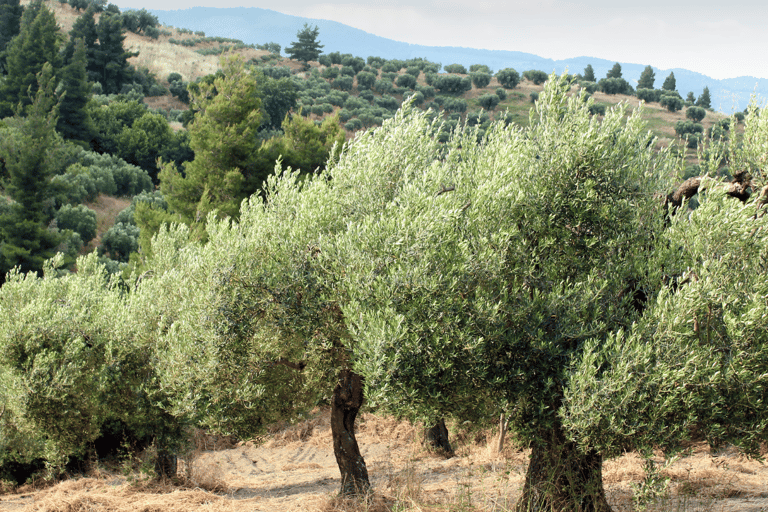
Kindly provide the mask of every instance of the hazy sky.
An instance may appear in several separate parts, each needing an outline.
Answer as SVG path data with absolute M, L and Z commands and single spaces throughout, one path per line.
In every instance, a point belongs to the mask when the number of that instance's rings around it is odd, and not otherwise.
M 763 0 L 706 0 L 683 2 L 672 0 L 638 0 L 630 2 L 619 0 L 566 1 L 562 0 L 468 0 L 413 1 L 387 0 L 349 3 L 335 2 L 316 3 L 303 0 L 152 0 L 116 0 L 120 8 L 181 9 L 195 6 L 218 7 L 259 7 L 299 16 L 337 21 L 383 37 L 410 43 L 434 46 L 460 46 L 487 49 L 522 51 L 553 59 L 586 56 L 639 64 L 650 64 L 663 70 L 678 67 L 697 71 L 717 79 L 748 75 L 768 79 L 768 3 Z

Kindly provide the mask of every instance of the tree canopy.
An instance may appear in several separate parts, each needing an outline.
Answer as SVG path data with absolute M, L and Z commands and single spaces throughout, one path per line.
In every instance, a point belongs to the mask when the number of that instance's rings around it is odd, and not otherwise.
M 290 46 L 285 49 L 285 53 L 291 58 L 306 63 L 310 61 L 315 61 L 319 58 L 320 52 L 323 47 L 317 39 L 319 34 L 319 30 L 316 25 L 313 29 L 305 22 L 303 29 L 297 32 L 297 41 L 292 42 Z

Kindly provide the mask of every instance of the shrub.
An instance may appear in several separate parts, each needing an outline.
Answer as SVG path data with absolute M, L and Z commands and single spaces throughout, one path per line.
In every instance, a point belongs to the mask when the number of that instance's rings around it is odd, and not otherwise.
M 588 93 L 590 94 L 594 94 L 598 89 L 598 85 L 596 82 L 588 81 L 580 81 L 579 84 L 580 88 L 584 90 Z
M 346 130 L 351 131 L 355 131 L 359 130 L 363 128 L 363 124 L 361 120 L 357 118 L 351 118 L 344 126 Z
M 348 76 L 344 76 L 334 80 L 332 83 L 333 88 L 345 91 L 350 91 L 353 87 L 353 78 Z
M 56 213 L 55 218 L 58 229 L 63 230 L 71 230 L 79 235 L 82 242 L 87 244 L 95 237 L 97 225 L 96 212 L 81 204 L 73 206 L 69 204 L 65 204 Z
M 500 101 L 499 95 L 495 94 L 484 94 L 478 98 L 478 104 L 482 107 L 487 110 L 493 110 L 497 106 Z
M 400 70 L 397 68 L 394 63 L 388 62 L 381 66 L 381 71 L 384 72 L 395 72 L 395 73 Z
M 341 75 L 346 76 L 353 77 L 357 74 L 355 70 L 352 66 L 342 66 L 341 71 Z
M 321 75 L 324 79 L 331 80 L 332 80 L 338 77 L 340 73 L 339 69 L 336 67 L 330 66 L 332 67 L 328 67 L 322 71 Z
M 451 64 L 444 67 L 445 71 L 448 73 L 463 74 L 467 74 L 467 70 L 466 69 L 463 65 L 459 64 Z
M 373 56 L 369 56 L 367 59 L 367 64 L 372 67 L 378 69 L 382 68 L 382 66 L 386 63 L 386 59 L 384 59 L 380 57 Z
M 663 94 L 660 99 L 659 102 L 661 106 L 665 107 L 668 111 L 673 112 L 680 110 L 683 106 L 683 101 L 679 94 Z
M 736 120 L 738 124 L 739 123 L 743 122 L 745 118 L 745 114 L 742 112 L 736 112 L 735 111 L 734 116 Z
M 408 97 L 412 103 L 416 106 L 421 106 L 424 102 L 425 98 L 423 94 L 422 93 L 417 91 Z
M 533 103 L 539 99 L 539 93 L 535 91 L 530 93 L 530 99 L 531 103 Z
M 140 231 L 137 226 L 130 224 L 117 223 L 112 227 L 103 235 L 99 252 L 101 255 L 108 254 L 111 259 L 123 262 L 128 262 L 130 253 L 137 251 L 139 246 L 139 237 Z
M 589 111 L 590 115 L 597 115 L 604 116 L 606 112 L 606 106 L 601 104 L 594 104 L 589 106 Z
M 549 75 L 543 71 L 537 70 L 528 70 L 523 73 L 523 77 L 531 82 L 535 85 L 539 85 L 547 81 Z
M 428 85 L 426 86 L 418 86 L 417 84 L 416 91 L 417 91 L 424 95 L 425 100 L 426 99 L 433 98 L 435 95 L 435 91 L 434 87 Z
M 489 73 L 479 72 L 475 72 L 470 75 L 472 82 L 476 88 L 484 88 L 488 86 L 491 80 L 491 76 Z
M 393 112 L 398 110 L 401 104 L 394 98 L 385 94 L 384 96 L 375 98 L 376 105 L 389 111 Z
M 686 109 L 686 117 L 696 123 L 701 122 L 705 118 L 706 114 L 706 110 L 701 107 L 691 106 Z
M 660 102 L 662 90 L 643 88 L 639 88 L 636 90 L 636 94 L 639 99 L 648 102 Z
M 467 125 L 472 126 L 487 124 L 490 120 L 490 116 L 486 111 L 482 110 L 478 110 L 467 113 L 466 119 Z
M 506 68 L 497 72 L 495 76 L 501 86 L 506 89 L 513 89 L 519 84 L 520 80 L 520 76 L 518 72 L 512 68 Z
M 675 131 L 677 135 L 682 137 L 687 134 L 701 134 L 704 130 L 703 126 L 699 123 L 693 121 L 687 120 L 689 121 L 678 121 L 675 125 Z
M 505 89 L 500 87 L 495 90 L 495 93 L 498 97 L 501 102 L 507 98 L 507 93 Z
M 598 83 L 598 89 L 606 94 L 632 94 L 633 91 L 631 86 L 624 78 L 617 78 L 607 78 L 601 79 Z
M 442 93 L 457 94 L 462 94 L 471 90 L 472 84 L 469 77 L 462 77 L 458 75 L 444 75 L 442 76 L 438 76 L 434 79 L 432 84 L 436 89 Z
M 476 73 L 476 72 L 488 74 L 492 74 L 492 72 L 490 68 L 486 65 L 482 64 L 472 64 L 469 69 L 470 73 Z
M 333 64 L 330 58 L 327 54 L 323 54 L 318 57 L 318 63 L 323 66 L 329 67 Z
M 421 73 L 421 68 L 417 66 L 411 66 L 406 69 L 406 73 L 413 76 L 414 78 L 418 78 Z
M 399 87 L 414 89 L 417 84 L 417 80 L 413 75 L 409 74 L 404 74 L 399 76 L 398 76 L 395 83 Z
M 374 87 L 375 91 L 381 94 L 386 94 L 391 93 L 393 89 L 393 85 L 391 80 L 380 79 L 375 82 Z
M 356 77 L 358 90 L 369 90 L 375 86 L 376 80 L 376 75 L 369 72 L 363 71 L 358 73 Z
M 467 108 L 467 102 L 462 98 L 455 98 L 449 97 L 445 99 L 443 105 L 443 109 L 449 112 L 454 112 L 461 113 L 466 112 Z

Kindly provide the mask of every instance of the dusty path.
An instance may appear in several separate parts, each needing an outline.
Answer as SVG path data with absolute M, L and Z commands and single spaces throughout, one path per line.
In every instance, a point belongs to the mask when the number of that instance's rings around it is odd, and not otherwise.
M 338 469 L 332 452 L 328 413 L 324 412 L 302 425 L 283 430 L 259 446 L 249 442 L 225 449 L 198 452 L 187 472 L 192 483 L 185 488 L 156 484 L 129 482 L 125 477 L 107 474 L 63 482 L 44 490 L 0 497 L 0 511 L 148 511 L 257 511 L 270 512 L 352 510 L 333 501 L 340 484 Z M 408 423 L 364 414 L 358 430 L 358 436 L 374 489 L 383 500 L 366 508 L 371 512 L 388 510 L 383 503 L 398 503 L 398 510 L 510 510 L 522 487 L 528 454 L 507 448 L 501 457 L 492 454 L 482 438 L 459 440 L 458 456 L 447 460 L 425 452 L 419 444 L 420 430 Z M 675 463 L 666 473 L 671 479 L 672 498 L 651 508 L 658 511 L 768 512 L 768 466 L 744 459 L 733 451 L 727 451 L 713 460 L 702 446 L 697 446 L 694 454 Z M 632 484 L 643 480 L 642 461 L 637 455 L 630 454 L 604 464 L 604 481 L 609 500 L 616 512 L 631 510 Z

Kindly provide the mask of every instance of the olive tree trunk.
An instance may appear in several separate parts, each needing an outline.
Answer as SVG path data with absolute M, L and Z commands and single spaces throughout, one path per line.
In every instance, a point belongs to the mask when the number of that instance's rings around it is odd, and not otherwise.
M 448 431 L 443 418 L 442 418 L 434 425 L 426 430 L 424 442 L 431 449 L 443 452 L 448 459 L 453 456 L 454 452 L 450 444 Z
M 363 377 L 345 369 L 340 372 L 338 383 L 333 394 L 331 416 L 331 430 L 335 457 L 341 473 L 341 485 L 340 494 L 344 496 L 351 496 L 369 493 L 370 485 L 366 464 L 360 452 L 354 433 L 354 426 L 356 417 L 363 403 L 364 394 L 363 389 Z
M 566 441 L 559 428 L 555 428 L 542 443 L 535 445 L 532 451 L 522 495 L 515 508 L 515 512 L 611 512 L 606 499 L 602 479 L 602 456 L 594 451 L 582 453 L 575 444 Z
M 501 454 L 504 446 L 505 436 L 508 426 L 509 420 L 505 413 L 501 413 L 500 417 L 499 426 L 499 434 L 497 440 L 496 453 Z

